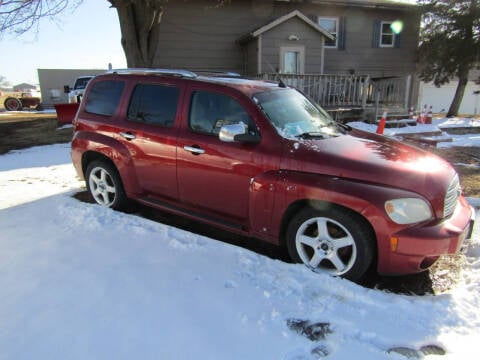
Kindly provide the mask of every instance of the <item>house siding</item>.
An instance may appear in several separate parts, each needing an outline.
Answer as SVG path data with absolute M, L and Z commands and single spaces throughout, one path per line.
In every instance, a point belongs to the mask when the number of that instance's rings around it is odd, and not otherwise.
M 328 16 L 337 17 L 344 16 L 346 20 L 345 50 L 325 48 L 325 73 L 332 73 L 336 74 L 349 73 L 351 69 L 357 74 L 368 74 L 374 77 L 405 75 L 415 72 L 415 55 L 418 42 L 419 18 L 410 12 L 350 8 L 343 11 L 339 9 L 331 9 L 322 11 L 322 16 Z M 404 24 L 399 48 L 373 48 L 373 25 L 376 19 L 384 21 L 390 21 L 401 20 Z
M 277 26 L 264 34 L 262 42 L 263 46 L 262 51 L 262 68 L 264 72 L 278 72 L 280 67 L 279 60 L 280 60 L 279 51 L 280 47 L 305 47 L 305 73 L 321 73 L 321 68 L 322 42 L 320 37 L 324 36 L 296 16 L 295 17 Z M 290 35 L 295 35 L 299 37 L 298 41 L 287 40 Z
M 215 1 L 196 1 L 170 0 L 162 19 L 159 46 L 154 65 L 158 67 L 187 68 L 194 70 L 227 70 L 251 74 L 257 50 L 251 47 L 244 49 L 236 41 L 242 36 L 262 26 L 279 17 L 297 9 L 307 16 L 344 16 L 346 20 L 345 50 L 325 49 L 325 61 L 324 74 L 344 74 L 354 70 L 356 74 L 368 74 L 374 77 L 403 75 L 415 71 L 415 51 L 418 41 L 419 15 L 413 10 L 393 10 L 378 8 L 365 8 L 354 6 L 348 6 L 282 2 L 267 2 L 232 0 L 223 6 L 215 6 Z M 402 20 L 404 24 L 400 48 L 372 48 L 373 26 L 375 19 L 388 20 Z M 272 72 L 271 68 L 267 65 L 266 60 L 275 68 L 279 67 L 278 50 L 275 46 L 280 44 L 280 40 L 288 31 L 280 25 L 267 33 L 263 41 L 263 57 L 262 68 L 263 72 Z M 306 57 L 305 72 L 317 73 L 321 71 L 321 53 L 310 53 L 310 47 L 306 46 Z M 306 41 L 311 41 L 309 36 Z

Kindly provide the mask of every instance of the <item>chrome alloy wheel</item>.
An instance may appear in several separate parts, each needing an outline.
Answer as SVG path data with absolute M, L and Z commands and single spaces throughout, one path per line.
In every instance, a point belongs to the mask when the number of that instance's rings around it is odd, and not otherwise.
M 354 265 L 357 259 L 357 248 L 353 236 L 345 227 L 335 220 L 325 217 L 314 217 L 307 220 L 301 224 L 296 233 L 295 240 L 295 244 L 297 252 L 302 262 L 314 271 L 324 271 L 339 276 L 348 272 Z
M 117 194 L 117 190 L 114 182 L 112 176 L 108 173 L 106 169 L 97 166 L 92 169 L 90 173 L 88 178 L 90 191 L 92 196 L 97 203 L 101 205 L 106 207 L 110 207 L 114 204 Z

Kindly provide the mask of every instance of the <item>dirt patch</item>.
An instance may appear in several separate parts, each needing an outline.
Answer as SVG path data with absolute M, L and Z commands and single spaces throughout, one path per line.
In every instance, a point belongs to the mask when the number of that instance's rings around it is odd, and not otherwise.
M 0 154 L 6 153 L 12 150 L 20 149 L 35 146 L 69 142 L 72 137 L 73 130 L 71 126 L 58 127 L 57 117 L 55 113 L 45 114 L 27 113 L 16 113 L 12 114 L 0 113 Z
M 468 197 L 480 197 L 480 147 L 452 147 L 448 148 L 435 149 L 437 148 L 426 149 L 449 161 L 458 173 L 464 194 Z

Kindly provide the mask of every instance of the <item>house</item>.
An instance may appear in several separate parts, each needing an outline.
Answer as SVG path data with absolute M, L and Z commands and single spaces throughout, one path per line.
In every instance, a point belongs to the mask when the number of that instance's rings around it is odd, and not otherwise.
M 304 48 L 303 61 L 306 66 L 302 69 L 304 73 L 348 74 L 367 74 L 373 77 L 407 75 L 415 71 L 415 51 L 417 47 L 420 19 L 416 5 L 399 1 L 383 0 L 341 0 L 285 1 L 231 0 L 220 6 L 213 6 L 211 1 L 186 2 L 182 0 L 171 0 L 168 4 L 162 18 L 159 45 L 155 66 L 180 68 L 237 71 L 249 76 L 272 71 L 267 62 L 275 69 L 285 72 L 280 60 L 281 48 L 290 46 Z M 324 50 L 325 61 L 323 69 L 321 62 L 310 60 L 319 56 L 317 47 L 311 43 L 313 34 L 309 33 L 308 22 L 299 14 L 303 14 L 336 38 L 326 40 Z M 246 37 L 252 34 L 263 65 L 256 68 L 251 64 L 252 56 L 248 53 Z M 395 35 L 390 26 L 397 20 L 403 25 L 400 35 Z M 284 17 L 293 12 L 296 16 Z
M 323 0 L 299 1 L 277 0 L 233 0 L 222 2 L 203 0 L 194 1 L 170 0 L 167 5 L 162 18 L 159 45 L 154 66 L 166 68 L 186 68 L 196 71 L 203 70 L 234 71 L 250 76 L 265 74 L 273 78 L 275 73 L 293 75 L 336 75 L 335 79 L 325 80 L 317 95 L 329 101 L 333 98 L 342 99 L 348 104 L 360 101 L 357 95 L 361 95 L 361 104 L 374 103 L 376 91 L 372 87 L 373 81 L 388 79 L 388 85 L 378 86 L 378 92 L 383 92 L 381 101 L 396 92 L 396 99 L 406 106 L 413 94 L 411 90 L 414 85 L 411 76 L 415 71 L 415 54 L 418 42 L 420 15 L 415 4 L 388 0 Z M 288 83 L 298 86 L 302 84 L 306 90 L 310 79 L 297 77 Z M 344 87 L 350 87 L 349 95 Z M 320 80 L 312 78 L 318 85 Z
M 18 92 L 26 92 L 30 90 L 37 90 L 37 86 L 26 83 L 20 83 L 22 84 L 14 85 L 13 87 L 13 91 Z

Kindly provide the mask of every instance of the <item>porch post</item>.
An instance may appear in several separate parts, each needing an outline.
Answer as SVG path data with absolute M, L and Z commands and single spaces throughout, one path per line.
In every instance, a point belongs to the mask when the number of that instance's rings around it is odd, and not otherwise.
M 412 84 L 412 75 L 408 75 L 406 78 L 406 82 L 405 87 L 406 87 L 405 92 L 405 108 L 408 112 L 410 99 L 410 95 Z
M 321 53 L 321 63 L 320 74 L 324 75 L 324 64 L 325 46 L 325 38 L 326 37 L 322 36 L 321 45 L 322 46 Z
M 262 34 L 260 34 L 257 39 L 257 74 L 262 74 Z

